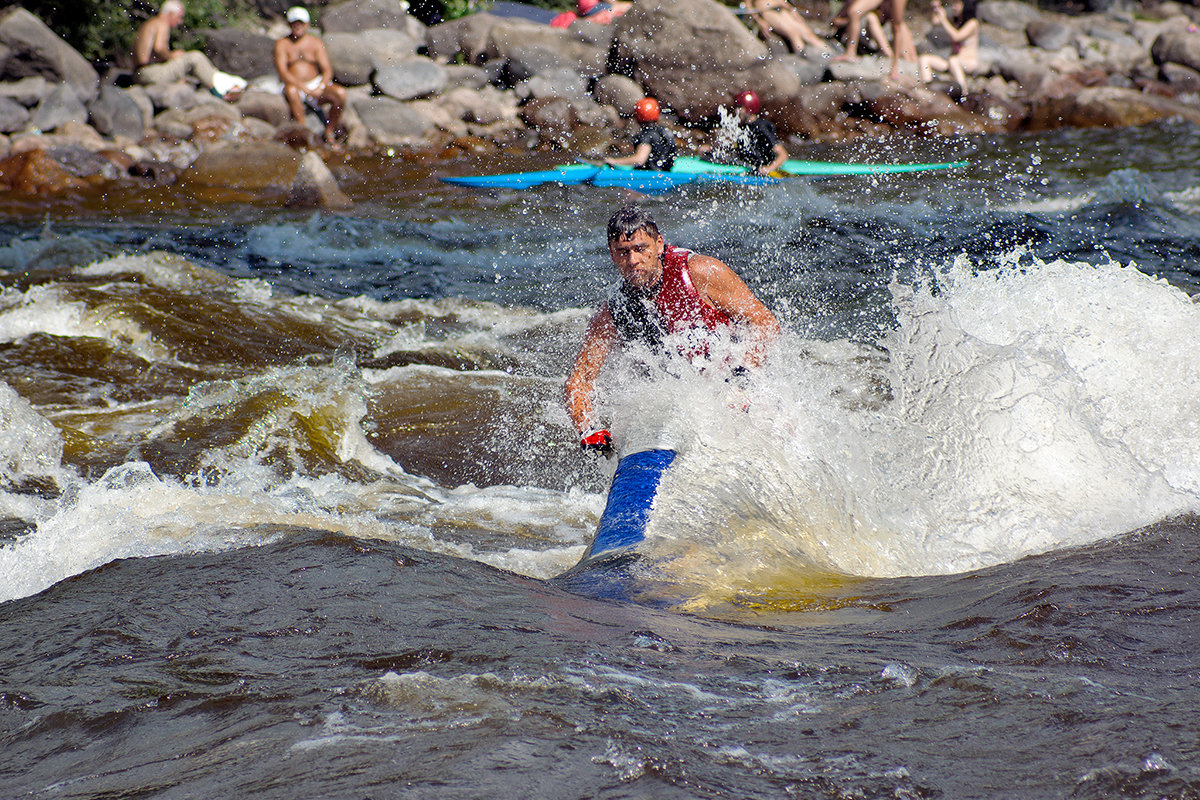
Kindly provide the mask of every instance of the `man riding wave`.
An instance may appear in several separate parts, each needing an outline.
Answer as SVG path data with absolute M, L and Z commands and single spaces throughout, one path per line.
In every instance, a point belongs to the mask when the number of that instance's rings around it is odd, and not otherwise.
M 733 366 L 734 371 L 761 365 L 769 345 L 781 332 L 775 317 L 728 266 L 714 258 L 667 245 L 650 215 L 635 205 L 625 205 L 610 218 L 607 230 L 610 255 L 623 281 L 606 304 L 593 316 L 565 387 L 568 412 L 581 437 L 582 447 L 606 452 L 612 449 L 612 437 L 608 430 L 598 427 L 592 400 L 595 382 L 615 345 L 640 342 L 655 350 L 663 349 L 668 338 L 683 341 L 677 352 L 691 362 L 708 356 L 708 342 L 722 331 L 749 341 L 743 363 Z

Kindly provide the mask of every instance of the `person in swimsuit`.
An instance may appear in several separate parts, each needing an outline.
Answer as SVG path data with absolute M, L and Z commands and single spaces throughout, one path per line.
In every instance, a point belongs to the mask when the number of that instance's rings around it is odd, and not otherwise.
M 822 53 L 828 53 L 830 48 L 827 42 L 815 33 L 804 18 L 788 0 L 750 0 L 750 8 L 761 31 L 775 33 L 784 39 L 793 53 L 801 53 L 807 46 L 812 46 Z
M 606 163 L 613 166 L 631 166 L 642 169 L 660 171 L 670 171 L 674 163 L 676 152 L 676 144 L 673 136 L 667 129 L 657 124 L 660 114 L 659 104 L 652 98 L 646 97 L 638 101 L 635 107 L 635 117 L 641 125 L 633 140 L 634 152 L 628 156 L 605 159 Z
M 325 121 L 324 141 L 328 144 L 336 144 L 347 93 L 343 87 L 333 82 L 333 71 L 325 46 L 320 39 L 309 32 L 310 17 L 306 9 L 297 6 L 289 9 L 286 16 L 290 29 L 289 35 L 277 40 L 274 47 L 274 62 L 292 118 L 298 123 L 304 124 L 306 104 L 318 109 L 325 104 L 329 106 Z
M 980 29 L 976 13 L 974 0 L 951 0 L 951 10 L 954 16 L 952 21 L 938 0 L 933 0 L 932 11 L 933 24 L 942 26 L 951 39 L 951 53 L 947 59 L 933 54 L 924 54 L 919 57 L 919 75 L 922 82 L 931 81 L 933 70 L 949 72 L 964 94 L 967 90 L 967 74 L 979 71 L 979 45 Z
M 219 72 L 202 52 L 178 50 L 170 48 L 170 32 L 183 22 L 185 7 L 179 0 L 165 0 L 158 13 L 140 26 L 135 38 L 133 53 L 135 68 L 135 80 L 140 84 L 156 84 L 173 83 L 184 79 L 190 75 L 197 79 L 203 86 L 227 101 L 234 102 L 240 95 L 246 83 L 235 76 L 224 76 L 235 79 L 229 87 L 224 87 L 224 93 L 220 94 L 213 88 Z
M 731 373 L 762 365 L 770 345 L 780 334 L 780 325 L 773 314 L 729 267 L 717 259 L 666 244 L 651 216 L 635 204 L 620 207 L 608 222 L 607 233 L 610 256 L 622 280 L 605 305 L 593 316 L 565 387 L 567 409 L 583 448 L 606 452 L 612 450 L 612 435 L 598 424 L 592 401 L 595 383 L 611 351 L 623 343 L 640 341 L 656 349 L 664 348 L 666 336 L 685 334 L 689 348 L 680 348 L 680 355 L 694 361 L 708 354 L 702 339 L 721 328 L 731 329 L 733 334 L 749 340 L 743 363 L 732 367 Z M 702 341 L 686 335 L 698 331 Z
M 858 59 L 858 44 L 863 26 L 878 43 L 882 53 L 891 60 L 890 77 L 894 80 L 901 78 L 899 61 L 917 62 L 915 42 L 905 18 L 907 0 L 848 0 L 834 18 L 833 25 L 845 28 L 846 38 L 845 52 L 831 60 L 852 62 Z M 882 25 L 888 21 L 892 24 L 892 40 L 889 45 Z

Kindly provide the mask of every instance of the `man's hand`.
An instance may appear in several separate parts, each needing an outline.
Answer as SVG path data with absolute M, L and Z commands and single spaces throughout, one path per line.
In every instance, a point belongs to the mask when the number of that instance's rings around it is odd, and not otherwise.
M 601 429 L 588 432 L 581 437 L 581 447 L 585 450 L 592 450 L 602 454 L 607 455 L 612 452 L 612 438 L 610 432 L 605 429 Z

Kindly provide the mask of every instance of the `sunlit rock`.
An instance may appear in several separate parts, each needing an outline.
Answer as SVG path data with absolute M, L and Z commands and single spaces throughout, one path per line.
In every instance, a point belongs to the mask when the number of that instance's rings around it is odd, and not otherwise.
M 302 156 L 285 145 L 274 142 L 249 142 L 223 145 L 208 149 L 199 154 L 191 165 L 179 177 L 186 184 L 248 190 L 290 187 L 296 178 Z
M 354 204 L 341 189 L 332 173 L 316 152 L 310 150 L 302 158 L 296 176 L 291 185 L 287 205 L 292 206 L 315 207 L 334 210 L 342 210 L 350 207 Z
M 22 194 L 57 194 L 65 191 L 81 189 L 87 186 L 86 182 L 72 175 L 44 150 L 34 149 L 12 154 L 0 161 L 0 188 Z
M 1143 93 L 1132 89 L 1103 86 L 1086 88 L 1076 93 L 1048 99 L 1034 106 L 1027 128 L 1034 131 L 1057 128 L 1065 126 L 1117 128 L 1151 123 L 1159 120 L 1177 117 L 1200 125 L 1200 110 L 1167 98 Z
M 129 92 L 112 85 L 101 86 L 98 96 L 88 107 L 90 118 L 97 131 L 106 137 L 124 136 L 137 141 L 144 135 L 146 127 L 142 109 L 139 104 Z
M 447 74 L 442 66 L 428 59 L 415 59 L 404 63 L 382 67 L 375 71 L 372 82 L 380 94 L 402 101 L 411 100 L 437 94 L 445 88 L 448 82 Z
M 70 121 L 87 122 L 89 112 L 73 88 L 62 83 L 43 99 L 34 111 L 30 123 L 31 127 L 41 131 L 51 131 Z

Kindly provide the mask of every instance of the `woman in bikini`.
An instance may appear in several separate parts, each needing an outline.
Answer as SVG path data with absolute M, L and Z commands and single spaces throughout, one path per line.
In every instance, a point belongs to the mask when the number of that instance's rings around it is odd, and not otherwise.
M 979 43 L 980 29 L 975 9 L 975 0 L 951 0 L 951 10 L 954 16 L 952 21 L 938 0 L 933 0 L 932 11 L 934 24 L 942 27 L 951 38 L 951 53 L 947 59 L 930 53 L 919 56 L 919 72 L 921 82 L 931 81 L 933 70 L 949 72 L 963 92 L 967 91 L 967 74 L 978 72 L 980 68 L 979 55 Z

